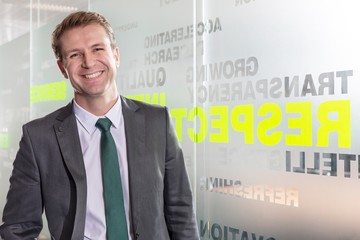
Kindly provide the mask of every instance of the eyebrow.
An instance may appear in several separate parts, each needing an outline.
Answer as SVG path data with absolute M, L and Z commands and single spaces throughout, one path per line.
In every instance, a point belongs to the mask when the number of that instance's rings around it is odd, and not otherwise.
M 98 43 L 94 44 L 90 47 L 93 48 L 99 46 L 104 46 L 107 44 L 101 43 Z

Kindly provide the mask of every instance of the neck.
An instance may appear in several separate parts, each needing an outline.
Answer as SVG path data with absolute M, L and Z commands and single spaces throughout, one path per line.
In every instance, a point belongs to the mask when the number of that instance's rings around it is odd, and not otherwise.
M 114 106 L 118 99 L 118 95 L 115 95 L 111 97 L 107 96 L 108 97 L 101 96 L 103 97 L 84 98 L 76 94 L 75 95 L 75 99 L 76 103 L 89 112 L 95 115 L 96 116 L 102 116 L 104 115 Z

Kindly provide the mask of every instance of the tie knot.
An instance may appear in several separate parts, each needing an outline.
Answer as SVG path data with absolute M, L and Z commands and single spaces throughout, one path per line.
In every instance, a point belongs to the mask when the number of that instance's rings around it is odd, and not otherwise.
M 105 132 L 109 131 L 110 128 L 112 123 L 108 118 L 99 118 L 95 125 L 103 132 Z

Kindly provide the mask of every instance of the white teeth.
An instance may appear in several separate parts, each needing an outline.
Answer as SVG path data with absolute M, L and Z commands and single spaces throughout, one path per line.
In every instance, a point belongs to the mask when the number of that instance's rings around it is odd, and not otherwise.
M 102 72 L 97 72 L 89 75 L 85 75 L 85 76 L 87 79 L 94 78 L 98 77 L 101 73 Z

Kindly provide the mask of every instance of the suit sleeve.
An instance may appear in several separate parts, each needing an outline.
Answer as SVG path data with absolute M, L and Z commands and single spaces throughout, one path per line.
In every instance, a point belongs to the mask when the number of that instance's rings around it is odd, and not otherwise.
M 166 144 L 166 156 L 165 171 L 164 192 L 165 216 L 170 237 L 171 240 L 195 240 L 199 239 L 197 226 L 194 211 L 192 193 L 184 161 L 183 153 L 181 149 L 173 127 L 171 123 L 169 114 L 166 108 L 167 135 Z
M 38 168 L 36 163 L 31 141 L 29 135 L 25 126 L 23 128 L 23 135 L 20 143 L 20 147 L 14 162 L 12 174 L 10 178 L 10 188 L 7 195 L 7 200 L 3 214 L 3 222 L 0 228 L 0 234 L 2 238 L 6 240 L 9 239 L 13 240 L 20 239 L 33 239 L 37 238 L 42 228 L 42 216 L 43 206 L 41 194 L 40 180 Z

